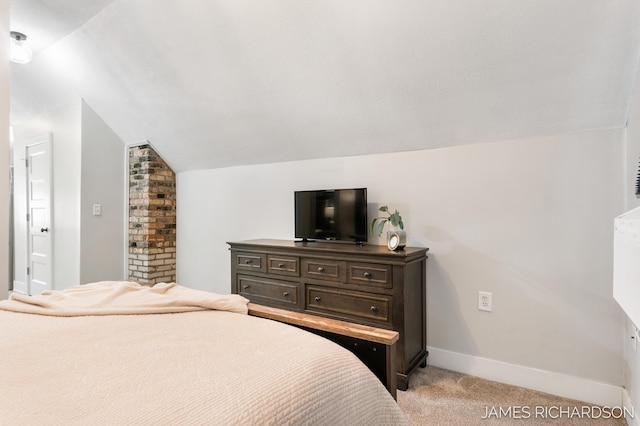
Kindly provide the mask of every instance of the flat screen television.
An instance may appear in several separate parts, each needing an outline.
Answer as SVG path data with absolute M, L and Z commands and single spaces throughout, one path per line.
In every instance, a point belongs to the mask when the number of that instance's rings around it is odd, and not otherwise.
M 351 241 L 359 243 L 367 241 L 367 188 L 356 188 L 354 189 L 342 189 L 295 191 L 294 195 L 295 201 L 295 237 L 304 241 L 317 240 Z

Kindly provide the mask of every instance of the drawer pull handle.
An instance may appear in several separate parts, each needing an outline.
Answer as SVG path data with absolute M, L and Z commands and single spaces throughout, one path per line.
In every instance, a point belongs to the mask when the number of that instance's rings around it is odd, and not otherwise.
M 246 290 L 250 288 L 250 285 L 243 285 L 243 289 Z
M 252 262 L 251 259 L 245 259 L 244 263 L 246 264 L 250 264 Z
M 283 263 L 279 263 L 278 266 L 278 268 L 284 268 L 285 264 Z
M 371 306 L 370 310 L 374 313 L 378 311 L 377 307 L 375 306 Z
M 315 299 L 314 297 L 315 302 L 319 303 L 321 299 L 321 298 L 316 296 Z
M 324 272 L 324 268 L 323 267 L 319 267 L 318 266 L 317 271 L 320 273 Z
M 371 274 L 368 272 L 364 272 L 363 276 L 365 277 L 363 278 L 367 278 L 367 279 L 371 277 Z
M 288 297 L 289 295 L 289 293 L 285 291 L 283 294 L 284 297 Z

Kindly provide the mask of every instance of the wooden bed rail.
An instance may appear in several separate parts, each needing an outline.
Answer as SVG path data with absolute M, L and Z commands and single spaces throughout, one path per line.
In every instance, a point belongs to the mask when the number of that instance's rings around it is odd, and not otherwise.
M 315 330 L 353 339 L 357 339 L 384 345 L 385 350 L 377 351 L 374 347 L 373 352 L 363 353 L 363 348 L 356 343 L 351 347 L 351 343 L 345 345 L 344 339 L 342 344 L 360 358 L 383 382 L 393 397 L 396 398 L 397 379 L 395 358 L 396 346 L 399 336 L 399 332 L 349 322 L 320 317 L 313 315 L 265 306 L 253 303 L 248 303 L 248 314 L 254 316 L 273 320 L 305 328 L 311 331 Z M 382 373 L 375 371 L 374 364 L 379 366 L 381 362 L 383 369 Z
M 364 325 L 337 320 L 296 312 L 259 305 L 260 304 L 248 303 L 249 315 L 276 320 L 277 321 L 323 331 L 383 344 L 386 345 L 391 345 L 398 341 L 399 335 L 396 331 L 372 327 Z

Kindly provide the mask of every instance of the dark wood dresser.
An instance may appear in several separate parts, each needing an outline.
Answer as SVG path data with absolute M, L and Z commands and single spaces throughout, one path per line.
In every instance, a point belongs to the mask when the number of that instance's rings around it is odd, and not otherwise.
M 396 346 L 397 388 L 406 391 L 409 377 L 417 367 L 426 365 L 426 248 L 407 247 L 400 251 L 391 251 L 385 246 L 322 242 L 298 242 L 286 240 L 251 240 L 229 243 L 231 254 L 231 290 L 258 304 L 397 331 L 400 335 Z

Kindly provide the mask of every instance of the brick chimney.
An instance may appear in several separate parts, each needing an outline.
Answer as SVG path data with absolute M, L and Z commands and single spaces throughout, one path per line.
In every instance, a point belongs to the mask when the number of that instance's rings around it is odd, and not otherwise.
M 150 145 L 146 144 L 129 148 L 129 223 L 128 280 L 146 284 L 176 281 L 176 175 Z

